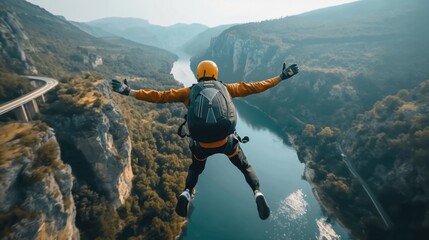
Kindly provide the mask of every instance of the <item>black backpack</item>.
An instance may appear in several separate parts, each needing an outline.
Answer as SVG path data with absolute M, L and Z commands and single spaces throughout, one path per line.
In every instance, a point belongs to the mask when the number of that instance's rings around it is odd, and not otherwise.
M 223 139 L 235 132 L 237 117 L 236 110 L 231 97 L 227 89 L 221 82 L 214 80 L 210 81 L 203 81 L 193 85 L 190 90 L 188 113 L 186 117 L 188 124 L 188 128 L 190 135 L 194 140 L 206 143 L 218 141 Z M 179 128 L 179 135 L 181 135 L 181 128 Z

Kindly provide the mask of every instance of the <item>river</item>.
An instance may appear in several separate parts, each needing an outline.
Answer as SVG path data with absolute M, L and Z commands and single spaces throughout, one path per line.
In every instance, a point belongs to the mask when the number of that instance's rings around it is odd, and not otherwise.
M 309 183 L 302 179 L 304 165 L 299 162 L 296 151 L 288 145 L 285 137 L 281 130 L 272 120 L 256 109 L 237 99 L 235 102 L 238 112 L 237 132 L 242 136 L 249 136 L 250 141 L 242 146 L 243 150 L 256 172 L 260 180 L 262 190 L 271 209 L 271 214 L 268 220 L 263 221 L 259 219 L 253 194 L 240 171 L 231 164 L 226 156 L 218 154 L 209 158 L 204 171 L 200 176 L 195 197 L 186 229 L 181 239 L 186 240 L 205 239 L 203 240 L 234 239 L 258 240 L 265 239 L 275 240 L 280 239 L 302 240 L 313 239 L 350 239 L 346 231 L 334 221 L 327 218 L 313 194 Z M 178 61 L 173 66 L 172 73 L 177 80 L 188 86 L 197 81 L 189 66 L 189 58 L 186 54 L 180 53 Z

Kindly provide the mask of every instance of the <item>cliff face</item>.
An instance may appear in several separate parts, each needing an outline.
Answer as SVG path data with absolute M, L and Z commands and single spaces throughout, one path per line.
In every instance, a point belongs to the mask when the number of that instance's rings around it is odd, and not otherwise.
M 0 235 L 4 238 L 17 239 L 79 239 L 79 232 L 75 225 L 76 210 L 71 192 L 73 184 L 73 179 L 70 166 L 63 163 L 60 157 L 60 150 L 53 131 L 45 125 L 40 123 L 28 124 L 11 123 L 0 126 L 0 160 L 0 187 L 0 220 L 2 228 Z
M 93 186 L 99 191 L 104 193 L 111 203 L 118 207 L 123 204 L 125 200 L 130 194 L 133 175 L 131 167 L 131 143 L 126 123 L 117 106 L 111 99 L 108 81 L 91 82 L 95 79 L 91 77 L 88 79 L 71 80 L 68 85 L 64 84 L 60 86 L 58 101 L 53 104 L 53 108 L 49 111 L 46 119 L 50 125 L 56 129 L 59 141 L 62 148 L 66 148 L 71 152 L 78 152 L 71 154 L 66 154 L 64 158 L 73 168 L 78 179 L 85 181 Z M 66 91 L 73 92 L 71 98 L 76 98 L 71 102 L 65 102 L 70 100 L 68 94 L 60 95 Z M 71 104 L 69 108 L 63 106 Z M 81 90 L 85 92 L 81 95 Z
M 32 59 L 28 53 L 30 52 L 34 52 L 34 49 L 19 20 L 15 13 L 2 10 L 0 12 L 0 63 L 7 69 L 14 69 L 17 73 L 24 74 L 37 74 L 38 72 L 36 68 L 33 63 Z

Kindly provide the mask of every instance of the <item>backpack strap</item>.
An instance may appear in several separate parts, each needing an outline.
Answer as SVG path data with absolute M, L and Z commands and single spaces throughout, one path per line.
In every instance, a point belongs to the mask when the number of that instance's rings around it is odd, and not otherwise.
M 184 117 L 185 120 L 184 121 L 179 127 L 177 134 L 182 138 L 188 137 L 191 136 L 187 133 L 183 133 L 183 128 L 184 126 L 187 122 L 187 113 Z
M 184 122 L 179 126 L 177 134 L 182 138 L 189 137 L 190 137 L 190 134 L 188 133 L 183 133 L 183 127 L 186 125 L 187 121 L 187 114 L 185 114 L 184 117 Z M 188 88 L 191 89 L 197 84 L 193 84 Z

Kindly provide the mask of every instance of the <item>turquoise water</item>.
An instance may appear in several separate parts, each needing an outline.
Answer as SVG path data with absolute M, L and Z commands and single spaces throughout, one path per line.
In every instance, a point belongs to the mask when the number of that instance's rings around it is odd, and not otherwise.
M 229 160 L 226 156 L 219 154 L 210 157 L 196 187 L 197 192 L 192 204 L 190 216 L 186 230 L 181 239 L 186 240 L 205 239 L 203 240 L 220 239 L 295 239 L 349 239 L 346 231 L 333 221 L 327 222 L 319 204 L 313 196 L 309 183 L 302 179 L 304 165 L 300 163 L 294 149 L 287 145 L 284 134 L 270 119 L 257 110 L 240 101 L 235 101 L 239 115 L 237 127 L 237 132 L 242 136 L 250 136 L 250 142 L 241 145 L 248 160 L 252 165 L 260 180 L 262 190 L 271 209 L 271 214 L 269 219 L 262 221 L 258 215 L 252 191 L 245 181 L 244 176 Z M 180 72 L 191 71 L 183 68 Z

